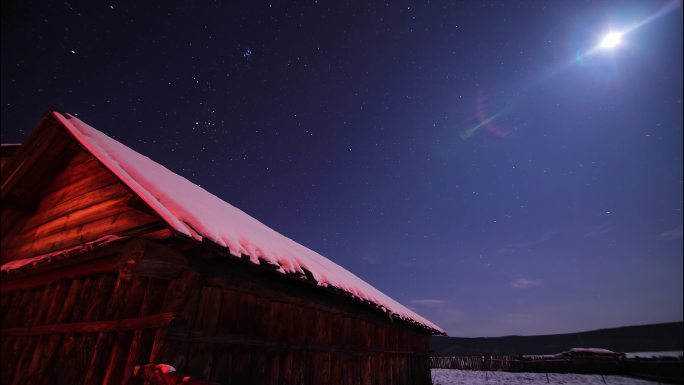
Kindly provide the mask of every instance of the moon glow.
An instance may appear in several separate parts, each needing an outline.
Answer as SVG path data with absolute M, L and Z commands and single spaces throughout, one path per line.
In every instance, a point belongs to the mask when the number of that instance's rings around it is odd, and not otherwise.
M 612 49 L 616 47 L 616 46 L 620 44 L 622 37 L 622 33 L 614 32 L 610 32 L 604 36 L 600 43 L 599 47 L 603 49 Z

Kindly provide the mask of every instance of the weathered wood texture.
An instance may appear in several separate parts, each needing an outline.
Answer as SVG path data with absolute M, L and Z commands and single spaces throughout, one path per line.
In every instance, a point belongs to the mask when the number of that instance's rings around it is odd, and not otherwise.
M 240 268 L 240 263 L 227 270 L 223 264 L 215 265 L 220 272 L 211 274 L 196 266 L 188 266 L 176 250 L 144 241 L 134 241 L 122 248 L 118 273 L 102 273 L 62 280 L 25 290 L 8 291 L 2 294 L 3 358 L 3 384 L 142 384 L 142 377 L 134 375 L 134 368 L 153 362 L 170 364 L 195 378 L 223 384 L 366 384 L 370 385 L 397 384 L 430 384 L 428 335 L 342 298 L 320 293 L 299 282 L 283 278 L 274 280 L 271 272 L 263 273 Z M 178 272 L 160 263 L 164 255 L 189 270 Z
M 133 365 L 147 363 L 152 341 L 149 335 L 156 329 L 168 324 L 173 318 L 173 314 L 159 312 L 162 297 L 159 293 L 165 290 L 167 281 L 158 279 L 138 276 L 123 278 L 112 273 L 107 273 L 71 280 L 65 280 L 46 286 L 3 294 L 3 302 L 10 303 L 3 310 L 2 334 L 3 372 L 2 384 L 107 383 L 121 383 L 126 367 L 131 373 Z M 138 336 L 147 336 L 147 346 L 139 346 L 144 339 Z M 138 346 L 131 351 L 131 342 L 136 340 Z
M 280 277 L 270 272 L 259 272 L 236 263 L 210 261 L 203 267 L 197 267 L 202 275 L 187 273 L 183 279 L 179 279 L 178 287 L 184 287 L 182 300 L 178 294 L 164 301 L 181 303 L 192 298 L 198 305 L 197 310 L 177 317 L 184 320 L 158 333 L 155 345 L 175 346 L 166 350 L 166 356 L 153 356 L 151 362 L 170 362 L 181 372 L 222 384 L 409 384 L 431 384 L 429 361 L 429 335 L 398 321 L 369 310 L 351 301 L 329 293 L 321 294 L 318 289 Z M 197 280 L 201 280 L 201 289 L 196 289 Z M 180 311 L 179 305 L 170 305 L 175 310 Z
M 46 284 L 19 290 L 2 292 L 2 335 L 3 371 L 2 384 L 49 384 L 58 383 L 81 384 L 109 384 L 132 383 L 131 375 L 133 366 L 148 363 L 155 330 L 168 324 L 176 316 L 172 313 L 160 311 L 169 280 L 178 276 L 186 261 L 176 250 L 138 238 L 121 247 L 112 272 L 73 276 L 69 279 L 58 279 L 53 270 L 42 271 L 43 277 L 32 277 L 37 283 L 46 277 L 54 279 Z M 83 255 L 86 264 L 93 264 L 91 256 Z M 89 273 L 89 269 L 74 269 L 85 273 Z M 168 266 L 167 261 L 173 262 L 173 267 Z
M 80 149 L 70 160 L 64 169 L 53 177 L 48 185 L 43 188 L 35 210 L 25 214 L 17 223 L 17 228 L 10 234 L 2 237 L 2 263 L 12 260 L 27 258 L 73 247 L 109 235 L 136 233 L 136 230 L 148 230 L 161 223 L 158 218 L 140 207 L 134 202 L 138 199 L 91 155 Z
M 41 192 L 55 174 L 61 170 L 76 149 L 67 133 L 60 129 L 54 118 L 47 114 L 40 120 L 39 127 L 31 132 L 25 142 L 2 167 L 0 175 L 1 185 L 0 193 L 3 204 L 1 227 L 3 237 L 13 234 L 21 224 L 21 220 L 34 210 L 39 199 Z

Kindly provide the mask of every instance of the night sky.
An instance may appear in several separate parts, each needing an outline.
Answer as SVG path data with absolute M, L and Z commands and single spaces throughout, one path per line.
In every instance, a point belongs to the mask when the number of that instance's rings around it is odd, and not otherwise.
M 20 143 L 50 105 L 71 114 L 198 184 L 285 235 L 321 253 L 439 325 L 453 336 L 489 336 L 558 333 L 683 319 L 682 174 L 682 4 L 659 1 L 582 1 L 354 2 L 324 1 L 227 4 L 203 2 L 100 2 L 95 1 L 2 1 L 2 142 Z M 610 30 L 625 33 L 614 49 L 595 48 Z

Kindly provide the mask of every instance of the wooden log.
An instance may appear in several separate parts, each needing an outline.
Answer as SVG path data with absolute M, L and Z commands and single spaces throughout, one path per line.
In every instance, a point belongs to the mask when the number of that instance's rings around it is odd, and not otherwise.
M 361 385 L 362 381 L 362 362 L 363 364 L 362 356 L 358 355 L 352 355 L 351 359 L 353 363 L 352 366 L 352 372 L 351 385 Z
M 332 379 L 331 378 L 331 366 L 332 354 L 329 352 L 322 352 L 323 359 L 322 357 L 322 363 L 320 369 L 321 378 L 323 382 L 321 383 L 331 383 Z
M 237 331 L 237 318 L 236 314 L 239 310 L 239 303 L 240 297 L 239 293 L 233 290 L 226 289 L 222 289 L 221 309 L 216 327 L 216 331 L 221 334 L 229 334 Z M 235 380 L 234 371 L 232 361 L 234 351 L 234 347 L 223 345 L 214 356 L 215 362 L 212 372 L 212 380 L 226 385 L 235 384 L 239 384 Z
M 61 267 L 50 266 L 50 269 L 40 272 L 31 271 L 17 276 L 13 276 L 11 280 L 4 281 L 0 289 L 3 293 L 15 290 L 30 289 L 35 287 L 49 284 L 64 279 L 75 279 L 84 276 L 108 272 L 115 272 L 118 268 L 118 264 L 116 260 L 104 256 L 104 259 L 89 262 L 83 261 L 83 264 L 60 266 Z M 106 248 L 115 248 L 116 245 L 111 245 Z
M 120 272 L 109 299 L 104 314 L 104 318 L 108 320 L 117 320 L 122 318 L 126 314 L 138 314 L 144 291 L 144 278 L 136 277 L 130 275 L 125 272 Z M 93 352 L 90 363 L 87 368 L 86 374 L 84 380 L 84 384 L 100 385 L 103 379 L 107 374 L 108 368 L 112 360 L 112 345 L 117 335 L 113 332 L 100 331 Z M 120 360 L 122 345 L 127 341 L 119 341 L 115 359 Z M 127 347 L 124 352 L 129 352 Z M 119 365 L 118 360 L 114 365 Z
M 341 360 L 339 353 L 328 353 L 330 356 L 330 367 L 329 369 L 330 383 L 340 383 L 342 375 L 341 371 L 342 369 L 340 360 Z
M 390 320 L 386 314 L 381 314 L 377 309 L 370 305 L 360 303 L 352 299 L 345 299 L 336 294 L 304 284 L 299 285 L 293 282 L 288 278 L 276 273 L 271 274 L 262 270 L 258 272 L 249 272 L 244 267 L 258 269 L 259 268 L 226 258 L 221 261 L 226 267 L 221 269 L 221 273 L 216 273 L 217 269 L 209 270 L 205 268 L 201 270 L 207 277 L 207 285 L 215 286 L 244 293 L 249 293 L 259 296 L 268 298 L 272 301 L 295 304 L 299 306 L 315 308 L 339 316 L 354 314 L 354 318 L 361 318 L 379 324 L 398 324 L 407 329 L 430 335 L 431 331 L 411 323 L 398 319 Z
M 320 358 L 323 353 L 315 351 L 306 351 L 306 361 L 304 366 L 305 372 L 304 380 L 306 384 L 314 384 L 322 382 L 320 372 Z
M 268 306 L 263 317 L 267 323 L 263 327 L 263 336 L 270 340 L 277 340 L 278 334 L 278 322 L 274 322 L 274 320 L 279 320 L 279 316 L 278 312 L 279 308 L 279 303 L 274 301 L 268 301 Z
M 0 321 L 4 326 L 4 320 L 9 311 L 10 311 L 13 298 L 14 298 L 15 292 L 2 292 L 1 298 L 0 317 Z
M 284 342 L 294 342 L 292 335 L 292 328 L 295 324 L 295 320 L 293 315 L 294 311 L 294 305 L 284 302 L 279 305 L 280 309 L 279 328 L 278 340 Z
M 175 317 L 174 313 L 168 312 L 136 318 L 132 318 L 117 320 L 82 322 L 43 325 L 26 328 L 16 328 L 2 329 L 2 336 L 23 336 L 44 335 L 67 334 L 100 333 L 149 329 L 154 329 L 169 325 Z
M 301 306 L 293 304 L 288 304 L 289 313 L 288 316 L 289 323 L 283 325 L 289 329 L 287 333 L 288 337 L 288 341 L 294 343 L 301 343 L 303 340 L 304 332 L 304 328 L 296 326 L 302 321 Z
M 152 241 L 166 241 L 170 239 L 176 237 L 173 231 L 167 228 L 162 228 L 162 229 L 145 233 L 145 234 L 140 235 L 145 238 Z
M 58 348 L 55 352 L 51 360 L 52 364 L 49 369 L 39 383 L 40 385 L 57 384 L 74 384 L 78 383 L 76 378 L 77 374 L 74 368 L 75 365 L 69 365 L 70 359 L 73 355 L 77 336 L 69 334 L 63 335 Z
M 22 228 L 21 233 L 17 235 L 17 239 L 26 239 L 35 236 L 45 236 L 54 233 L 55 229 L 59 230 L 107 216 L 104 211 L 98 217 L 98 209 L 113 211 L 109 207 L 116 204 L 123 208 L 127 200 L 132 196 L 125 187 L 118 183 L 114 183 L 101 188 L 98 185 L 97 189 L 86 194 L 74 197 L 62 203 L 45 207 L 39 210 L 29 218 Z
M 5 321 L 14 308 L 14 303 L 21 294 L 21 292 L 17 291 L 15 292 L 3 293 L 2 297 L 3 301 L 2 313 L 0 313 L 0 316 L 2 316 L 2 325 L 5 325 Z M 2 344 L 2 348 L 0 351 L 0 357 L 8 357 L 11 351 L 13 342 L 13 338 L 8 339 L 3 339 Z M 1 360 L 0 369 L 4 373 L 9 373 L 11 368 L 9 364 L 8 360 Z M 8 379 L 11 381 L 11 378 Z
M 49 345 L 53 336 L 45 335 L 41 335 L 38 340 L 36 348 L 32 354 L 28 368 L 24 373 L 25 377 L 25 384 L 34 384 L 39 382 L 39 368 L 43 365 L 45 358 L 49 353 Z M 65 280 L 58 281 L 54 287 L 50 304 L 42 324 L 50 324 L 56 322 L 59 313 L 70 288 L 70 282 Z
M 21 385 L 26 378 L 22 374 L 30 364 L 34 352 L 39 339 L 38 335 L 23 339 L 27 342 L 26 343 L 21 354 L 16 363 L 12 364 L 15 371 L 18 375 L 14 376 L 12 383 L 14 385 Z M 53 295 L 54 285 L 52 286 L 44 287 L 35 289 L 40 295 L 41 299 L 36 302 L 38 308 L 34 316 L 29 316 L 30 320 L 27 324 L 27 326 L 34 326 L 41 323 L 44 316 L 47 312 Z
M 122 378 L 121 383 L 127 385 L 137 385 L 141 384 L 141 379 L 133 375 L 133 370 L 135 366 L 144 365 L 149 362 L 149 357 L 154 339 L 155 330 L 134 330 L 133 337 L 125 366 L 122 372 Z M 162 303 L 168 282 L 166 280 L 155 278 L 150 278 L 148 283 L 141 307 L 139 316 L 143 317 L 155 314 L 160 311 Z
M 257 347 L 253 347 L 250 351 L 251 355 L 250 368 L 249 372 L 250 382 L 256 384 L 262 384 L 266 383 L 267 379 L 268 358 L 267 349 Z
M 357 334 L 355 333 L 353 325 L 353 320 L 349 317 L 342 317 L 341 322 L 341 332 L 343 340 L 343 345 L 347 347 L 357 347 L 361 345 L 358 342 Z
M 256 333 L 257 336 L 264 336 L 268 335 L 269 329 L 268 331 L 269 325 L 268 324 L 274 320 L 269 318 L 270 310 L 270 303 L 269 299 L 261 296 L 257 296 L 255 303 L 255 313 L 253 321 L 255 325 Z
M 55 156 L 64 150 L 64 144 L 61 138 L 64 137 L 56 125 L 50 124 L 44 124 L 40 129 L 34 130 L 31 133 L 7 164 L 3 171 L 1 195 L 4 201 L 17 187 L 22 193 L 26 188 L 20 184 L 25 181 L 28 172 L 41 170 L 37 172 L 34 175 L 44 174 L 49 165 L 38 165 L 41 158 L 47 156 Z
M 103 172 L 98 172 L 89 174 L 74 182 L 46 193 L 41 200 L 36 211 L 38 213 L 42 213 L 49 210 L 56 210 L 55 213 L 64 213 L 70 211 L 59 208 L 60 206 L 67 207 L 73 202 L 81 200 L 84 195 L 93 195 L 93 204 L 110 198 L 105 198 L 98 201 L 96 197 L 101 195 L 106 191 L 113 192 L 118 191 L 122 194 L 129 193 L 120 182 L 113 175 Z M 47 215 L 47 217 L 54 217 L 62 214 L 55 215 Z M 109 197 L 112 197 L 120 195 L 115 193 Z M 48 188 L 54 187 L 50 185 Z M 113 187 L 116 185 L 120 187 Z
M 219 333 L 228 334 L 237 332 L 238 329 L 237 324 L 238 323 L 237 314 L 239 310 L 239 293 L 233 290 L 223 289 L 222 301 L 219 320 L 217 326 L 217 330 Z M 277 323 L 272 323 L 272 327 L 277 328 Z
M 67 149 L 60 154 L 57 154 L 57 158 L 53 162 L 45 161 L 41 162 L 41 167 L 29 171 L 30 175 L 14 187 L 7 189 L 3 188 L 2 232 L 3 242 L 3 246 L 5 240 L 12 239 L 19 229 L 22 227 L 28 216 L 35 212 L 35 208 L 46 185 L 51 178 L 64 164 L 63 158 L 72 150 Z M 2 257 L 2 263 L 8 262 L 4 254 Z
M 18 293 L 12 305 L 12 310 L 8 313 L 3 321 L 3 327 L 15 327 L 22 324 L 22 322 L 24 315 L 23 311 L 26 307 L 29 301 L 32 294 L 30 290 L 23 290 Z
M 269 350 L 267 354 L 266 373 L 266 379 L 265 384 L 270 385 L 280 385 L 280 376 L 279 378 L 280 370 L 280 359 L 279 352 L 275 350 Z
M 238 384 L 245 384 L 250 383 L 250 376 L 251 350 L 249 347 L 239 346 L 233 350 L 232 363 L 232 368 L 233 383 Z
M 16 372 L 11 364 L 10 360 L 6 358 L 11 356 L 13 346 L 16 342 L 17 336 L 10 336 L 2 338 L 2 342 L 1 357 L 3 358 L 0 362 L 0 369 L 3 374 L 3 381 L 6 383 L 11 383 L 13 380 Z
M 132 275 L 167 279 L 168 280 L 177 278 L 182 272 L 188 268 L 188 262 L 184 255 L 176 249 L 143 239 L 138 238 L 127 243 L 121 253 L 124 256 L 121 260 L 120 269 L 127 274 Z
M 253 321 L 256 316 L 255 307 L 257 297 L 255 295 L 247 293 L 241 293 L 239 296 L 239 302 L 237 315 L 238 319 L 238 330 L 242 333 L 248 335 L 258 335 L 258 332 Z
M 230 385 L 237 384 L 232 380 L 234 380 L 232 364 L 232 347 L 224 346 L 217 350 L 214 356 L 214 360 L 215 364 L 213 366 L 211 380 L 224 385 Z
M 162 311 L 175 313 L 178 317 L 174 327 L 184 330 L 188 330 L 193 319 L 192 315 L 196 308 L 202 283 L 202 279 L 200 274 L 192 271 L 186 271 L 169 284 L 162 307 Z M 172 363 L 180 355 L 181 360 L 185 360 L 184 353 L 179 352 L 183 343 L 166 339 L 167 329 L 160 329 L 156 333 L 151 355 L 150 362 Z M 181 371 L 185 368 L 177 368 Z
M 95 157 L 83 150 L 80 150 L 73 155 L 62 172 L 57 173 L 46 189 L 47 192 L 56 191 L 72 183 L 76 183 L 86 175 L 98 174 L 103 167 Z
M 294 371 L 293 366 L 294 362 L 293 352 L 287 350 L 282 352 L 280 356 L 280 361 L 279 365 L 280 369 L 280 377 L 283 383 L 288 384 L 295 384 Z
M 57 283 L 53 283 L 36 289 L 42 293 L 40 301 L 38 307 L 37 311 L 31 322 L 28 326 L 34 326 L 43 324 L 46 317 L 52 301 L 56 289 Z
M 341 375 L 340 385 L 352 385 L 353 363 L 349 356 L 344 353 L 341 357 L 341 364 L 342 368 L 341 371 Z
M 111 217 L 129 209 L 126 204 L 130 197 L 124 195 L 96 203 L 88 202 L 76 202 L 75 205 L 80 203 L 80 206 L 72 211 L 49 218 L 43 223 L 37 225 L 33 228 L 24 232 L 18 240 L 21 244 L 31 239 L 46 238 L 73 228 L 77 228 L 88 223 L 104 218 Z
M 372 380 L 372 369 L 370 355 L 364 355 L 361 359 L 360 366 L 361 364 L 360 377 L 360 383 L 363 385 L 373 385 Z
M 26 258 L 49 253 L 57 250 L 61 250 L 91 241 L 106 235 L 119 234 L 146 225 L 159 222 L 159 218 L 131 209 L 125 209 L 113 215 L 106 217 L 42 238 L 36 239 L 29 243 L 19 245 L 15 247 L 9 247 L 5 249 L 5 255 L 11 260 L 19 258 Z
M 3 203 L 8 204 L 12 210 L 2 210 L 2 234 L 5 239 L 9 230 L 17 226 L 22 220 L 26 213 L 32 211 L 45 187 L 56 173 L 63 168 L 67 161 L 74 151 L 70 147 L 70 140 L 64 132 L 57 132 L 57 137 L 49 145 L 43 146 L 44 151 L 27 151 L 31 144 L 26 142 L 21 146 L 25 150 L 12 159 L 17 167 L 13 169 L 11 165 L 6 166 L 10 169 L 7 176 L 3 172 L 2 195 Z M 2 255 L 2 263 L 8 262 L 7 255 Z M 4 214 L 8 211 L 10 215 Z
M 102 384 L 109 385 L 120 384 L 127 358 L 133 336 L 133 332 L 121 331 L 117 331 L 109 356 L 109 360 Z M 138 315 L 143 301 L 148 278 L 143 277 L 134 276 L 130 278 L 131 284 L 126 296 L 125 304 L 122 304 L 123 309 L 119 316 L 128 318 Z
M 84 310 L 82 318 L 83 322 L 97 321 L 102 320 L 106 309 L 107 303 L 115 287 L 117 276 L 112 273 L 97 274 L 97 281 L 96 286 L 93 290 L 93 295 Z
M 81 296 L 80 303 L 74 307 L 73 315 L 73 319 L 82 324 L 93 322 L 101 317 L 104 312 L 104 308 L 106 301 L 114 287 L 115 281 L 113 274 L 100 274 L 86 278 L 83 288 L 84 295 Z M 69 362 L 62 371 L 65 371 L 64 377 L 66 382 L 73 383 L 82 383 L 86 374 L 85 368 L 89 365 L 92 354 L 97 342 L 98 333 L 88 333 L 73 333 L 73 348 L 66 354 L 63 362 Z M 123 322 L 120 326 L 127 327 L 128 325 Z
M 56 371 L 60 370 L 58 359 L 60 353 L 64 347 L 64 342 L 62 334 L 54 334 L 49 336 L 48 340 L 44 343 L 44 350 L 41 351 L 41 356 L 37 358 L 35 364 L 36 370 L 30 374 L 35 374 L 35 383 L 49 382 L 48 380 L 54 376 Z M 53 322 L 62 323 L 70 321 L 74 307 L 82 293 L 82 280 L 77 279 L 70 282 L 68 290 L 62 303 L 58 303 L 55 308 L 59 309 Z M 33 359 L 30 367 L 34 367 Z M 55 297 L 53 301 L 58 300 Z
M 315 309 L 308 307 L 301 307 L 299 313 L 303 321 L 299 324 L 304 327 L 302 327 L 302 342 L 307 345 L 313 345 L 317 344 L 317 336 L 314 335 L 316 326 L 316 313 Z
M 25 307 L 23 307 L 21 312 L 23 315 L 21 325 L 29 325 L 33 324 L 35 316 L 38 312 L 41 300 L 43 296 L 43 292 L 45 291 L 45 287 L 37 287 L 29 291 L 31 294 L 28 302 Z
M 193 330 L 200 331 L 209 334 L 214 334 L 216 331 L 222 303 L 222 289 L 214 287 L 202 287 L 200 295 L 200 300 L 197 315 L 194 321 Z M 210 379 L 213 362 L 213 355 L 209 345 L 201 343 L 190 344 L 188 365 L 186 371 L 197 378 Z
M 7 349 L 3 353 L 3 360 L 7 375 L 11 381 L 21 374 L 17 369 L 18 361 L 21 357 L 27 341 L 22 335 L 9 341 L 3 341 L 3 345 L 7 345 Z M 20 325 L 26 322 L 26 310 L 31 304 L 35 295 L 35 291 L 31 290 L 26 290 L 21 294 L 16 307 L 9 318 L 6 322 L 7 325 Z

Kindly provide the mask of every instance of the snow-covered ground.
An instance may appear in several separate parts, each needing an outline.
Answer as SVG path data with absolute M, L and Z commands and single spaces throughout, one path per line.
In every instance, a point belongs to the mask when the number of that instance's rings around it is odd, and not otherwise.
M 433 385 L 543 385 L 545 384 L 556 385 L 656 385 L 660 383 L 650 381 L 619 376 L 604 375 L 605 383 L 600 375 L 564 374 L 548 373 L 548 383 L 546 373 L 523 373 L 471 371 L 444 369 L 432 369 L 432 377 Z
M 640 357 L 644 358 L 657 357 L 680 357 L 684 355 L 684 352 L 681 350 L 677 351 L 668 351 L 646 352 L 630 352 L 626 353 L 626 358 Z

